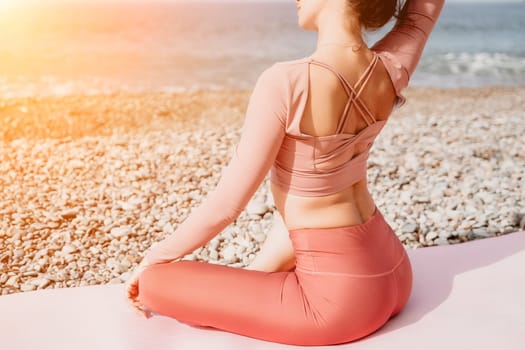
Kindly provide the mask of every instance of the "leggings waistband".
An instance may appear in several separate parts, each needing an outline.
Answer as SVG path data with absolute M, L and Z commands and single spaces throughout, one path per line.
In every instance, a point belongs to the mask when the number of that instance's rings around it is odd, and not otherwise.
M 367 220 L 360 224 L 341 227 L 319 228 L 307 228 L 291 230 L 290 235 L 296 258 L 296 271 L 325 275 L 331 274 L 348 276 L 375 277 L 388 274 L 403 262 L 406 252 L 403 245 L 395 233 L 385 220 L 377 206 L 372 216 Z
M 375 278 L 384 276 L 389 275 L 395 272 L 398 267 L 408 258 L 406 251 L 402 255 L 401 259 L 389 270 L 381 273 L 371 274 L 356 274 L 336 272 L 324 271 L 314 271 L 310 270 L 297 266 L 295 270 L 302 273 L 312 274 L 319 275 L 344 276 L 356 278 Z
M 289 230 L 289 235 L 300 233 L 306 233 L 313 232 L 317 233 L 320 231 L 337 231 L 341 230 L 348 231 L 358 231 L 362 232 L 367 230 L 379 221 L 384 221 L 384 217 L 376 205 L 372 214 L 364 223 L 345 226 L 332 227 L 318 228 L 301 228 Z

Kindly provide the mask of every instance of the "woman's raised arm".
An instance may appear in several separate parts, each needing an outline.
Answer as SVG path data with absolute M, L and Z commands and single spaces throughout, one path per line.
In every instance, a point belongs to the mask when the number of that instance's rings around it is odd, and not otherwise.
M 394 67 L 397 71 L 391 71 L 394 83 L 398 92 L 407 86 L 410 79 L 418 64 L 425 46 L 441 12 L 445 0 L 407 0 L 406 6 L 406 16 L 398 23 L 381 39 L 374 44 L 371 49 L 378 52 L 384 52 Z M 392 70 L 391 66 L 386 69 Z

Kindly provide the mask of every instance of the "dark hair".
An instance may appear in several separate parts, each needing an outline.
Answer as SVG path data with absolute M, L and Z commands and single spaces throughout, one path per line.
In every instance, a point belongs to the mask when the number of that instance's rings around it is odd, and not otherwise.
M 407 13 L 407 6 L 410 0 L 405 0 L 402 5 L 402 0 L 347 0 L 347 4 L 352 11 L 358 15 L 359 21 L 363 30 L 370 31 L 375 31 L 379 29 L 389 22 L 392 17 L 396 17 L 396 26 L 406 19 Z

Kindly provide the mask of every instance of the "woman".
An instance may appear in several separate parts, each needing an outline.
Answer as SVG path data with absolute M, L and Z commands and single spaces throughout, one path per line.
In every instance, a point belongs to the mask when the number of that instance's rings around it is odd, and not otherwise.
M 349 342 L 373 333 L 402 310 L 409 298 L 412 287 L 412 268 L 404 247 L 375 204 L 367 188 L 366 163 L 370 148 L 394 109 L 406 103 L 401 91 L 408 85 L 445 0 L 410 0 L 402 6 L 397 0 L 297 0 L 299 24 L 302 29 L 318 31 L 317 50 L 309 57 L 274 63 L 259 76 L 249 101 L 241 137 L 217 186 L 199 206 L 195 208 L 171 236 L 153 246 L 126 283 L 127 297 L 137 311 L 148 317 L 155 312 L 195 326 L 211 327 L 263 340 L 296 345 L 329 345 Z M 271 189 L 279 214 L 260 253 L 249 267 L 243 268 L 179 259 L 204 245 L 237 218 L 267 175 L 270 170 Z M 386 24 L 393 16 L 397 17 L 396 27 L 369 49 L 362 37 L 362 30 L 373 30 Z

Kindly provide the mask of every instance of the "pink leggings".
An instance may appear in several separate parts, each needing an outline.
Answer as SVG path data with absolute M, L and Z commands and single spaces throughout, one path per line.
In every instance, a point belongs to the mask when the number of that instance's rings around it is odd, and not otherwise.
M 390 318 L 399 313 L 409 299 L 412 287 L 412 269 L 410 261 L 401 242 L 376 206 L 373 216 L 361 224 L 343 227 L 298 229 L 289 231 L 296 256 L 296 266 L 289 271 L 265 272 L 197 261 L 186 260 L 150 266 L 144 270 L 139 279 L 139 299 L 143 306 L 156 313 L 171 317 L 190 325 L 210 327 L 262 340 L 294 345 L 328 345 L 345 343 L 367 336 L 382 327 Z

